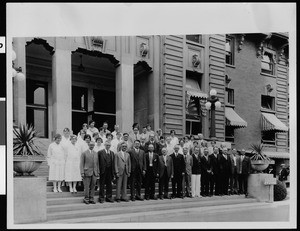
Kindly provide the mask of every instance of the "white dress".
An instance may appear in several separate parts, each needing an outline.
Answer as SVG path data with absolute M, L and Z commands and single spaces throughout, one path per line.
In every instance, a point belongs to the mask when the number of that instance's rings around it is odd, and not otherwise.
M 49 166 L 49 181 L 63 181 L 65 177 L 65 154 L 62 146 L 61 145 L 54 142 L 49 145 L 47 155 L 47 162 Z
M 65 167 L 65 180 L 66 182 L 70 182 L 81 181 L 80 166 L 80 161 L 81 151 L 80 146 L 71 144 L 68 147 L 67 151 Z

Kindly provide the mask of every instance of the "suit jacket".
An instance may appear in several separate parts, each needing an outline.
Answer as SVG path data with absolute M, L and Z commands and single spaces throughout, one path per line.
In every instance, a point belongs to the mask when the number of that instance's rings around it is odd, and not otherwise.
M 166 156 L 167 172 L 169 179 L 172 176 L 174 176 L 174 170 L 173 161 L 171 157 L 170 156 Z M 163 155 L 159 156 L 159 165 L 158 163 L 159 176 L 161 179 L 164 175 L 164 171 L 165 165 Z
M 241 157 L 240 155 L 238 159 L 237 157 L 237 173 L 240 174 L 250 174 L 251 164 L 250 158 L 248 156 L 244 156 L 243 162 L 242 160 L 241 162 Z
M 193 159 L 192 172 L 193 175 L 198 174 L 196 175 L 201 174 L 201 158 L 199 153 L 198 157 L 193 154 L 191 155 Z
M 153 152 L 152 166 L 153 168 L 153 173 L 155 176 L 158 172 L 159 159 L 158 156 L 159 158 L 158 154 L 157 154 Z M 149 163 L 150 165 L 150 161 L 149 152 L 145 153 L 145 168 L 147 173 L 150 169 L 148 168 L 150 168 Z
M 98 151 L 98 156 L 99 164 L 100 174 L 104 174 L 106 170 L 107 166 L 108 167 L 111 167 L 111 171 L 110 173 L 113 178 L 114 172 L 114 152 L 110 151 L 109 150 L 110 155 L 109 153 L 111 159 L 111 163 L 110 166 L 107 165 L 108 160 L 108 156 L 106 152 L 107 151 L 103 149 L 103 150 Z
M 141 172 L 144 170 L 145 170 L 145 152 L 143 150 L 139 149 L 139 151 L 137 154 L 134 148 L 133 148 L 128 151 L 128 152 L 130 156 L 131 166 L 131 172 L 135 171 L 136 168 L 139 168 Z
M 216 158 L 214 154 L 210 154 L 212 155 L 209 155 L 209 161 L 211 169 L 211 171 L 212 171 L 214 175 L 218 175 L 219 173 L 219 155 L 218 153 Z
M 193 174 L 192 173 L 193 159 L 193 157 L 191 155 L 187 154 L 185 159 L 185 155 L 184 154 L 185 166 L 185 173 L 189 175 Z
M 154 151 L 152 152 L 157 153 L 158 153 L 159 149 L 158 143 L 155 141 L 153 143 L 154 147 Z M 148 147 L 151 142 L 149 140 L 147 143 L 146 141 L 145 148 L 145 152 L 148 152 Z
M 234 174 L 234 158 L 232 154 L 230 155 L 231 165 L 231 174 Z M 237 166 L 237 161 L 238 163 L 237 159 L 239 158 L 239 155 L 234 156 L 236 157 L 236 168 Z
M 227 156 L 227 160 L 221 153 L 219 156 L 219 170 L 221 175 L 225 174 L 226 175 L 231 175 L 231 160 L 229 156 Z
M 175 153 L 174 153 L 170 155 L 173 161 L 174 171 L 174 173 L 179 174 L 181 174 L 185 172 L 185 163 L 184 158 L 182 154 L 178 153 L 177 157 L 175 157 Z
M 80 173 L 83 174 L 85 175 L 83 176 L 99 176 L 99 171 L 98 154 L 94 151 L 92 150 L 90 154 L 90 150 L 86 150 L 81 154 L 80 163 Z
M 201 170 L 201 174 L 206 175 L 210 174 L 206 171 L 211 170 L 210 162 L 208 157 L 208 155 L 206 160 L 205 156 L 202 156 L 200 159 Z
M 131 164 L 130 155 L 125 150 L 124 155 L 124 159 L 122 156 L 121 151 L 116 153 L 115 152 L 114 159 L 114 168 L 115 174 L 119 174 L 119 176 L 123 175 L 124 173 L 128 175 L 130 175 L 131 171 Z

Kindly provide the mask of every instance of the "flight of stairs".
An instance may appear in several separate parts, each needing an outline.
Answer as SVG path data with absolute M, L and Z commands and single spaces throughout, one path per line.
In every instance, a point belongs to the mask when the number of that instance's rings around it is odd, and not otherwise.
M 169 216 L 173 213 L 185 213 L 195 211 L 201 209 L 202 212 L 208 213 L 217 212 L 223 209 L 233 208 L 238 208 L 241 206 L 259 206 L 260 204 L 255 198 L 247 198 L 243 195 L 237 195 L 217 197 L 219 196 L 196 198 L 177 198 L 173 199 L 134 201 L 124 202 L 116 203 L 118 202 L 111 203 L 105 202 L 101 205 L 98 201 L 99 195 L 98 189 L 95 194 L 95 198 L 96 204 L 91 204 L 87 205 L 83 203 L 83 186 L 77 186 L 78 193 L 70 193 L 68 186 L 61 186 L 63 193 L 54 193 L 52 182 L 47 181 L 47 223 L 104 223 L 127 222 L 150 222 L 162 219 L 165 216 Z M 43 163 L 39 169 L 35 173 L 35 175 L 46 177 L 48 176 L 48 167 L 46 163 Z M 116 185 L 113 184 L 113 199 L 116 194 Z M 156 196 L 158 193 L 158 183 L 156 183 Z M 127 191 L 128 199 L 130 196 L 130 188 Z M 171 181 L 169 187 L 169 194 L 171 194 Z M 141 192 L 144 197 L 144 187 Z

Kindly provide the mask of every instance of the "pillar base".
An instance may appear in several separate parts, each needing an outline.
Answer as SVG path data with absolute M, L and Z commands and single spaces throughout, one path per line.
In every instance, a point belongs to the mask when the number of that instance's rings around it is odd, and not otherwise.
M 258 173 L 256 174 L 250 174 L 248 180 L 248 194 L 249 196 L 257 199 L 258 201 L 263 202 L 272 202 L 274 201 L 273 190 L 274 186 L 273 181 L 273 176 L 272 174 Z

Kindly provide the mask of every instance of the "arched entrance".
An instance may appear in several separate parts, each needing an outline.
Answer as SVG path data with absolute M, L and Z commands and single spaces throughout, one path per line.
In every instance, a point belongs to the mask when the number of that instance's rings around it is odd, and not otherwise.
M 113 56 L 96 51 L 90 51 L 78 48 L 75 52 L 72 52 L 72 128 L 74 133 L 77 134 L 82 127 L 82 123 L 88 123 L 89 120 L 95 120 L 97 129 L 102 126 L 104 122 L 108 122 L 109 130 L 112 131 L 116 122 L 116 77 L 115 79 L 116 72 L 115 68 L 118 62 Z

